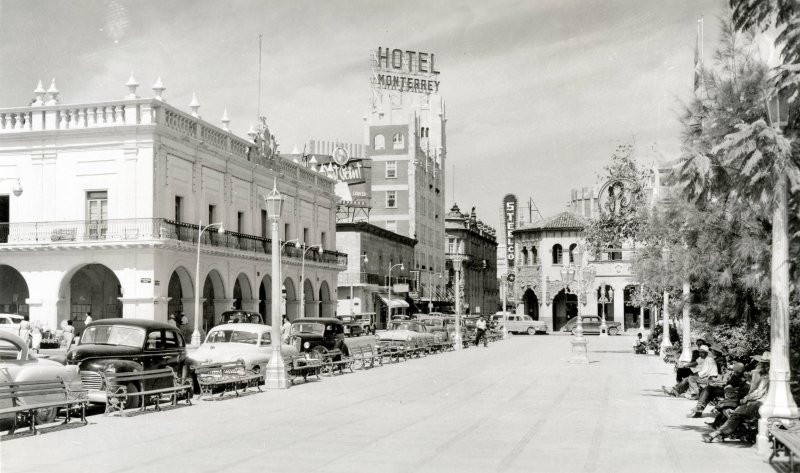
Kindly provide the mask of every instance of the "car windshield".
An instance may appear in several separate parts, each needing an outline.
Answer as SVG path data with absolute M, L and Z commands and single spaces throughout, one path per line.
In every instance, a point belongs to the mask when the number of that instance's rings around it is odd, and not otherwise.
M 433 327 L 440 328 L 443 326 L 443 322 L 445 322 L 441 319 L 423 319 L 419 321 L 425 325 L 425 326 L 429 327 Z
M 126 326 L 106 325 L 98 325 L 89 327 L 85 330 L 80 339 L 80 345 L 90 344 L 123 346 L 136 347 L 142 347 L 145 339 L 145 332 L 144 328 Z
M 206 342 L 215 343 L 242 343 L 256 345 L 258 341 L 258 334 L 254 332 L 229 329 L 225 330 L 215 330 L 209 333 Z
M 414 321 L 415 322 L 407 321 L 396 321 L 391 324 L 391 330 L 407 330 L 411 331 L 420 332 L 424 331 L 418 322 Z
M 300 333 L 308 334 L 323 335 L 325 329 L 325 325 L 321 323 L 307 322 L 293 323 L 290 330 L 290 334 L 302 334 Z

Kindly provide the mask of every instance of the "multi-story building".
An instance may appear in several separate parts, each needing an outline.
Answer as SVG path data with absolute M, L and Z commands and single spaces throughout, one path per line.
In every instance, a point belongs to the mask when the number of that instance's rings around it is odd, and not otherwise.
M 453 300 L 456 289 L 461 291 L 461 311 L 466 314 L 493 314 L 498 310 L 499 297 L 496 262 L 497 242 L 495 230 L 477 219 L 474 206 L 469 214 L 462 213 L 455 203 L 446 216 L 446 240 L 447 248 L 446 255 L 448 300 Z M 460 288 L 456 286 L 456 270 L 459 266 L 461 270 Z
M 372 224 L 417 240 L 414 252 L 413 270 L 438 273 L 444 272 L 445 210 L 445 165 L 447 156 L 445 103 L 439 92 L 438 72 L 433 65 L 433 55 L 411 51 L 389 50 L 379 48 L 375 56 L 373 89 L 368 111 L 365 117 L 365 138 L 368 156 L 372 162 L 371 208 L 369 220 Z M 443 282 L 433 281 L 438 290 L 442 290 Z M 398 74 L 406 76 L 398 82 Z
M 90 310 L 94 319 L 118 317 L 166 320 L 169 312 L 182 311 L 193 321 L 195 296 L 199 292 L 204 327 L 216 324 L 220 313 L 233 307 L 271 313 L 271 280 L 279 276 L 283 286 L 282 310 L 291 318 L 298 317 L 300 293 L 304 295 L 306 316 L 334 315 L 338 273 L 346 268 L 346 257 L 336 252 L 334 180 L 277 156 L 274 139 L 264 124 L 251 141 L 231 134 L 226 112 L 220 128 L 200 119 L 198 101 L 192 100 L 190 115 L 162 101 L 160 79 L 154 87 L 155 98 L 140 98 L 135 95 L 136 81 L 128 81 L 129 93 L 123 100 L 81 104 L 61 104 L 54 83 L 47 92 L 37 87 L 37 100 L 28 107 L 0 110 L 0 181 L 0 205 L 0 287 L 0 304 L 55 327 L 65 319 L 74 319 L 80 331 L 84 314 Z M 323 252 L 283 245 L 281 275 L 271 274 L 270 224 L 264 198 L 276 186 L 285 199 L 278 229 L 281 240 L 321 245 Z M 217 233 L 218 225 L 202 233 L 198 244 L 198 229 L 210 223 L 221 223 L 225 233 Z M 18 178 L 25 191 L 19 196 L 10 193 Z

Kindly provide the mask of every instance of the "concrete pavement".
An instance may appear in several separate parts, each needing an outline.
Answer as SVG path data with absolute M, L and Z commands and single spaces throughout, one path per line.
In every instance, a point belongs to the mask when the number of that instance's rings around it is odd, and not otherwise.
M 290 389 L 180 407 L 125 418 L 92 416 L 88 426 L 57 428 L 35 438 L 25 435 L 3 436 L 0 445 L 0 472 L 124 472 L 157 471 L 173 472 L 260 471 L 340 473 L 365 472 L 673 472 L 770 472 L 772 468 L 740 443 L 703 444 L 699 435 L 707 429 L 702 419 L 685 419 L 692 402 L 663 396 L 659 386 L 674 382 L 673 368 L 654 356 L 633 355 L 631 337 L 589 338 L 590 365 L 568 365 L 571 347 L 567 335 L 525 336 L 459 352 L 448 353 L 301 384 Z

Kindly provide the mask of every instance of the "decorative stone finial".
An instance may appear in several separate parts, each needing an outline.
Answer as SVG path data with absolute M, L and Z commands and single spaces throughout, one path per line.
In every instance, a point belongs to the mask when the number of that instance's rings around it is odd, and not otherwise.
M 317 166 L 315 165 L 318 164 L 318 160 L 316 160 L 315 156 L 312 155 L 312 156 L 309 161 L 309 164 L 313 166 Z
M 196 96 L 195 92 L 193 92 L 192 100 L 191 101 L 189 105 L 192 111 L 192 116 L 198 118 L 200 118 L 198 111 L 200 104 Z
M 155 95 L 155 99 L 160 101 L 164 101 L 162 95 L 166 88 L 165 88 L 163 84 L 160 76 L 159 76 L 156 82 L 152 87 L 153 92 L 154 91 Z
M 133 72 L 131 74 L 128 80 L 125 85 L 129 88 L 129 93 L 124 97 L 127 99 L 134 99 L 138 98 L 136 95 L 136 89 L 138 88 L 139 84 L 134 77 Z
M 47 93 L 43 87 L 41 80 L 39 80 L 36 89 L 33 91 L 36 97 L 35 102 L 32 104 L 38 106 L 44 105 L 44 95 Z
M 221 121 L 223 125 L 222 128 L 226 131 L 230 131 L 229 129 L 230 117 L 229 119 L 227 108 L 225 108 L 222 116 Z
M 58 104 L 58 96 L 59 92 L 56 86 L 55 82 L 55 78 L 53 78 L 49 87 L 47 91 L 46 90 L 47 96 L 46 105 L 54 105 Z
M 257 133 L 255 129 L 253 124 L 251 123 L 248 130 L 247 134 L 250 138 L 251 141 L 254 141 Z

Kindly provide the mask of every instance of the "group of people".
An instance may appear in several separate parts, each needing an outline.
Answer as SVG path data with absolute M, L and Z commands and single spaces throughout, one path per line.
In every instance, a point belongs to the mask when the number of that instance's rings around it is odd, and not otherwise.
M 72 320 L 63 320 L 60 325 L 60 330 L 52 331 L 47 322 L 37 321 L 30 322 L 26 320 L 20 322 L 17 335 L 24 340 L 29 348 L 37 354 L 41 348 L 43 340 L 55 340 L 61 348 L 69 348 L 75 339 L 75 331 Z
M 193 327 L 190 326 L 188 317 L 181 311 L 175 311 L 177 312 L 168 315 L 168 323 L 180 329 L 188 343 L 191 338 Z
M 714 403 L 715 419 L 707 424 L 711 425 L 712 432 L 703 434 L 702 439 L 706 442 L 717 442 L 735 434 L 742 424 L 758 417 L 758 411 L 768 392 L 769 380 L 770 351 L 751 357 L 751 370 L 742 362 L 729 362 L 724 349 L 718 344 L 708 345 L 704 339 L 698 339 L 690 361 L 676 364 L 676 383 L 673 387 L 661 386 L 664 393 L 673 397 L 683 397 L 697 402 L 686 416 L 692 418 L 699 418 L 710 403 Z

